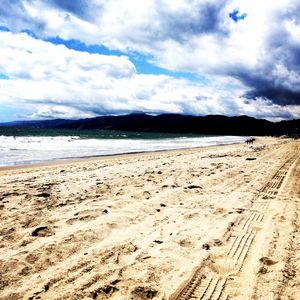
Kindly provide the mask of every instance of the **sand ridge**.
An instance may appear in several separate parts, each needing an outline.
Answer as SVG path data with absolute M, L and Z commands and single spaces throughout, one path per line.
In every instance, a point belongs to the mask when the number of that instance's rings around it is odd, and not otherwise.
M 0 243 L 0 299 L 190 299 L 195 295 L 201 299 L 261 299 L 265 290 L 283 298 L 286 290 L 281 287 L 288 285 L 290 299 L 296 299 L 298 279 L 296 250 L 299 245 L 299 222 L 297 210 L 300 191 L 294 188 L 299 177 L 298 143 L 294 140 L 265 138 L 257 141 L 253 146 L 237 145 L 103 158 L 24 168 L 3 169 L 0 173 L 0 218 L 1 222 Z M 286 272 L 293 269 L 292 275 Z

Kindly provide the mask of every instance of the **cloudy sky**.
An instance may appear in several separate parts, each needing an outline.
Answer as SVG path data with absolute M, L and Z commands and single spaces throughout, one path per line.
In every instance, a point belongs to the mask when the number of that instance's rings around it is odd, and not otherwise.
M 160 113 L 178 113 L 198 115 L 221 114 L 230 116 L 245 115 L 273 120 L 300 118 L 300 0 L 142 0 L 0 0 L 0 121 L 23 119 L 76 118 L 112 114 L 124 114 L 133 112 Z

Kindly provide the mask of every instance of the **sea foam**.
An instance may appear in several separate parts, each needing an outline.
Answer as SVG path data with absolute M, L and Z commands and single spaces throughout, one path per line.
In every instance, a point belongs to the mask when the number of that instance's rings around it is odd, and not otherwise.
M 35 136 L 29 137 L 24 137 L 0 136 L 0 166 L 7 166 L 29 164 L 49 161 L 61 159 L 85 157 L 140 152 L 167 150 L 200 147 L 226 144 L 241 143 L 245 141 L 246 137 L 234 136 L 202 137 L 182 137 L 158 139 L 84 139 L 74 136 L 40 137 Z

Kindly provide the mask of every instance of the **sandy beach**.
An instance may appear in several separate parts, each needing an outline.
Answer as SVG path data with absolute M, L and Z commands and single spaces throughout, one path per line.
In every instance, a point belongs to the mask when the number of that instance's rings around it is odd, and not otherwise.
M 86 159 L 33 166 L 5 168 L 0 169 L 0 299 L 165 299 L 176 300 L 199 299 L 300 299 L 300 160 L 300 143 L 292 139 L 258 138 L 253 145 L 242 144 L 192 149 Z

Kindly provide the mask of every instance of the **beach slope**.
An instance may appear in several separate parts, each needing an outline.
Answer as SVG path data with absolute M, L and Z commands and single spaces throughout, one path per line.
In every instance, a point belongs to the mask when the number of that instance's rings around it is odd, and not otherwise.
M 287 139 L 261 138 L 252 145 L 245 144 L 108 157 L 15 168 L 1 168 L 0 173 L 0 299 L 169 299 L 173 300 L 202 299 L 300 299 L 300 219 L 299 215 L 300 197 L 299 177 L 300 173 L 299 142 Z

